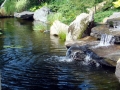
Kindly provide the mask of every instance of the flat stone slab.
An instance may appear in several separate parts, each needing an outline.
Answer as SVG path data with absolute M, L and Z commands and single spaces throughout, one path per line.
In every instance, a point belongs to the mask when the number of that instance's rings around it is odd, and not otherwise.
M 120 45 L 111 45 L 109 46 L 99 47 L 95 47 L 91 48 L 93 52 L 95 52 L 98 56 L 103 57 L 105 61 L 110 63 L 111 65 L 115 67 L 119 58 L 120 58 Z
M 20 13 L 14 13 L 14 17 L 19 18 L 26 20 L 33 20 L 33 18 L 34 12 L 24 11 Z

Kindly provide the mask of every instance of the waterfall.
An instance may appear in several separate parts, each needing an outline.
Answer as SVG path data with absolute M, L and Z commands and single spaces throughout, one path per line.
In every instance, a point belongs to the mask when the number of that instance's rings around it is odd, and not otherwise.
M 98 46 L 105 46 L 114 45 L 115 39 L 113 35 L 102 34 L 101 37 L 100 44 L 99 42 Z

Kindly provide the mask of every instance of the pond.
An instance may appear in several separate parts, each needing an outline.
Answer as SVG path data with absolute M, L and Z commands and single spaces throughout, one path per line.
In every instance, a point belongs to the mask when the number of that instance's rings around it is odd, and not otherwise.
M 70 60 L 65 57 L 66 53 L 66 48 L 63 41 L 62 43 L 58 38 L 52 37 L 47 33 L 42 33 L 39 31 L 34 31 L 32 21 L 24 21 L 20 20 L 20 21 L 14 18 L 8 18 L 6 19 L 0 19 L 0 27 L 3 31 L 3 35 L 0 35 L 0 58 L 1 82 L 1 86 L 2 90 L 118 90 L 120 89 L 120 85 L 114 73 L 114 69 L 110 68 L 102 67 L 89 66 L 81 65 L 78 61 L 74 61 Z

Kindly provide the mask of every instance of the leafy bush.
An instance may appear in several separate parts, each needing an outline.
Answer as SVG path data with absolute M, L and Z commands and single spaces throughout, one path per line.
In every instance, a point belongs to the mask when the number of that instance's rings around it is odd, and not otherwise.
M 7 15 L 13 15 L 13 13 L 14 13 L 16 9 L 15 8 L 16 0 L 7 0 L 5 4 L 4 5 L 4 10 L 5 8 L 4 12 L 5 11 Z
M 113 2 L 113 4 L 115 8 L 119 8 L 120 6 L 120 0 L 119 0 L 115 2 Z
M 48 22 L 50 25 L 56 20 L 60 20 L 58 21 L 64 20 L 64 18 L 62 14 L 60 13 L 53 13 L 49 15 L 48 16 Z
M 28 3 L 29 5 L 29 1 L 27 0 L 18 0 L 15 5 L 16 10 L 19 12 L 25 10 L 25 9 L 27 5 Z

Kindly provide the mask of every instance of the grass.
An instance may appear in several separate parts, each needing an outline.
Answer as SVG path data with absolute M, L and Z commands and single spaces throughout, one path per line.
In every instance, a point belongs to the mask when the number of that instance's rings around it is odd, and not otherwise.
M 16 3 L 15 7 L 17 11 L 17 12 L 21 12 L 21 11 L 25 10 L 26 6 L 30 3 L 29 2 L 28 0 L 18 0 Z
M 102 12 L 104 11 L 97 12 L 94 16 L 95 22 L 102 22 L 105 17 L 109 17 L 111 15 L 116 11 L 116 12 L 120 10 L 115 9 L 117 10 L 110 10 L 106 11 Z
M 6 15 L 13 15 L 15 11 L 15 6 L 16 0 L 7 0 L 5 4 L 4 5 L 4 9 L 6 10 L 4 10 Z M 10 3 L 11 3 L 11 4 L 10 5 Z
M 2 8 L 0 9 L 1 12 L 0 13 L 1 13 L 1 15 L 13 15 L 15 11 L 16 12 L 17 11 L 18 12 L 24 11 L 26 9 L 27 4 L 29 4 L 28 0 L 7 0 L 6 3 L 4 4 L 4 8 Z M 3 10 L 4 9 L 4 10 Z M 3 12 L 4 11 L 4 12 Z
M 59 32 L 58 37 L 59 35 L 60 40 L 65 41 L 66 39 L 66 33 L 63 32 Z
M 54 14 L 49 14 L 47 18 L 48 20 L 48 22 L 51 26 L 55 20 L 60 20 L 58 21 L 64 20 L 64 18 L 61 13 L 52 13 Z
M 89 8 L 95 6 L 95 4 L 99 3 L 100 2 L 105 1 L 103 0 L 96 0 L 98 1 L 94 0 L 73 0 L 75 1 L 69 0 L 61 0 L 63 1 L 57 0 L 51 0 L 53 1 L 49 3 L 48 6 L 53 12 L 57 13 L 61 13 L 61 15 L 63 18 L 59 20 L 62 22 L 66 24 L 70 24 L 76 17 L 76 16 L 80 14 L 80 13 L 87 12 L 86 8 Z

